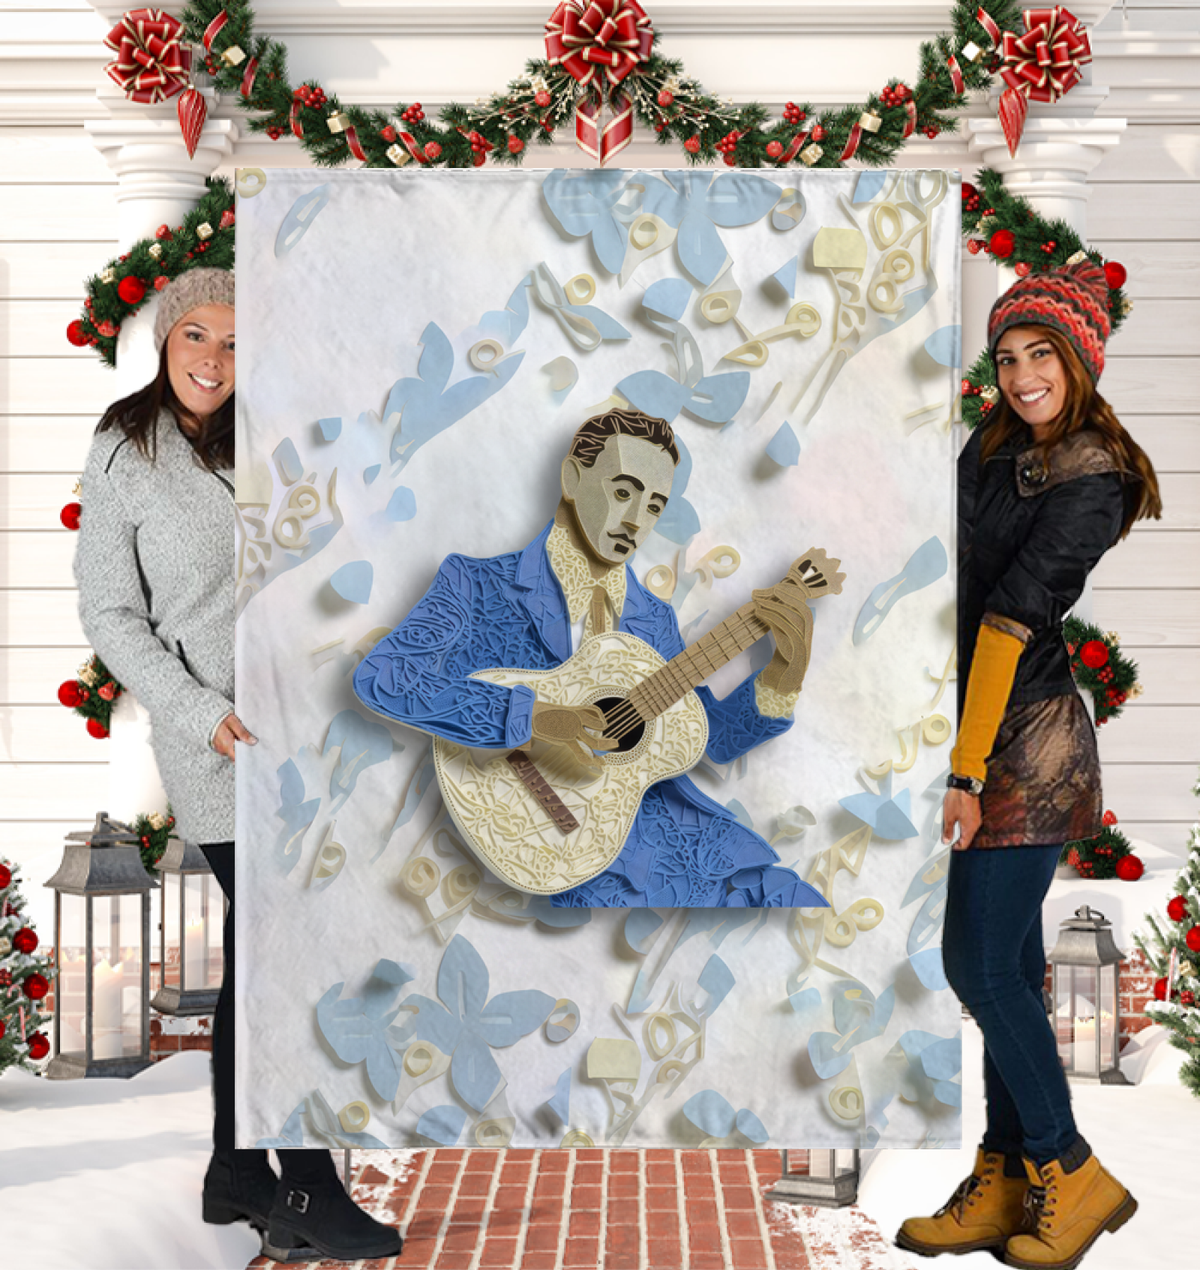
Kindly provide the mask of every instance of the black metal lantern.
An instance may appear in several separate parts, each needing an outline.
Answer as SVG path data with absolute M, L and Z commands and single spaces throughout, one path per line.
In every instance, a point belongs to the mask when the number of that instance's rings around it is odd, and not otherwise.
M 195 844 L 174 837 L 156 867 L 162 876 L 162 918 L 160 932 L 161 987 L 150 1004 L 162 1013 L 178 1016 L 208 1014 L 214 1012 L 222 978 L 223 927 L 226 903 L 202 850 Z
M 91 831 L 70 833 L 59 870 L 45 885 L 55 890 L 55 960 L 57 973 L 54 1021 L 55 1055 L 45 1071 L 50 1078 L 131 1076 L 149 1066 L 149 896 L 158 884 L 145 872 L 139 850 L 139 838 L 129 827 L 100 812 Z
M 1111 924 L 1103 914 L 1085 905 L 1063 923 L 1056 946 L 1047 958 L 1052 970 L 1052 1020 L 1061 1061 L 1069 1079 L 1111 1085 L 1129 1085 L 1119 1066 L 1120 1009 L 1119 970 L 1124 958 L 1112 938 Z
M 769 1199 L 827 1207 L 842 1207 L 856 1203 L 860 1173 L 860 1155 L 858 1149 L 836 1149 L 791 1150 L 783 1149 L 782 1154 L 783 1176 L 771 1189 Z

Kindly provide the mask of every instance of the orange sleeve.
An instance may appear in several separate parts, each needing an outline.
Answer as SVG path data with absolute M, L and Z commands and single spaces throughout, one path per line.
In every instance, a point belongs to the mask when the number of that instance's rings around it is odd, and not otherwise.
M 971 668 L 957 740 L 950 756 L 953 774 L 987 780 L 987 762 L 1007 706 L 1019 660 L 1025 645 L 1023 640 L 1008 630 L 992 625 L 985 619 L 980 629 Z

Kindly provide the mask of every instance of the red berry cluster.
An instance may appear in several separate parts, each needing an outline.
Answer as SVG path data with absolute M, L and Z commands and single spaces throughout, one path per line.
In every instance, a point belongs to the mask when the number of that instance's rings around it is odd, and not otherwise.
M 471 150 L 475 154 L 485 153 L 487 148 L 485 140 L 481 134 L 476 130 L 472 130 L 468 135 Z
M 1052 254 L 1057 247 L 1057 244 L 1055 240 L 1048 240 L 1047 242 L 1041 245 L 1041 250 L 1047 254 Z
M 1180 993 L 1179 1000 L 1181 1005 L 1192 1006 L 1196 1001 L 1195 995 L 1191 990 L 1186 990 Z
M 415 123 L 423 121 L 426 117 L 420 103 L 416 102 L 411 105 L 402 113 L 401 118 L 403 122 L 410 123 Z
M 962 206 L 964 211 L 971 212 L 978 210 L 980 203 L 980 196 L 976 187 L 968 182 L 963 182 L 961 189 Z
M 273 140 L 277 139 L 285 133 L 283 128 L 272 124 L 265 129 L 266 135 Z
M 935 138 L 940 134 L 940 129 L 934 125 L 928 125 L 922 129 L 925 136 L 931 139 Z
M 785 104 L 783 115 L 785 121 L 793 126 L 803 122 L 807 115 L 793 102 L 789 102 Z
M 323 90 L 318 86 L 312 86 L 303 83 L 294 92 L 293 97 L 301 102 L 305 107 L 316 110 L 326 104 L 327 98 Z
M 885 106 L 890 107 L 901 105 L 912 96 L 911 90 L 901 82 L 896 85 L 884 87 L 880 94 L 880 99 Z
M 736 148 L 742 134 L 735 130 L 728 133 L 716 143 L 716 149 L 720 152 L 727 155 L 731 154 Z

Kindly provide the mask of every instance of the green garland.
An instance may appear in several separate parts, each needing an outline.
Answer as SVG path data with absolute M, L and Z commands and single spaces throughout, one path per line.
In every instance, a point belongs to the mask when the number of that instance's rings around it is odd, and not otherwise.
M 1142 694 L 1137 665 L 1122 653 L 1119 646 L 1119 638 L 1115 632 L 1102 632 L 1097 626 L 1069 616 L 1064 624 L 1063 632 L 1071 662 L 1071 668 L 1077 687 L 1092 694 L 1097 728 L 1120 714 L 1126 701 Z
M 124 320 L 140 310 L 167 282 L 194 267 L 234 268 L 234 195 L 229 183 L 219 177 L 206 180 L 208 191 L 175 229 L 162 225 L 154 237 L 143 239 L 87 280 L 83 314 L 68 326 L 67 337 L 73 345 L 95 347 L 106 365 L 115 368 L 117 341 Z
M 75 678 L 64 681 L 57 691 L 59 702 L 87 720 L 89 734 L 98 739 L 105 739 L 110 733 L 112 708 L 124 690 L 99 657 L 93 653 L 80 667 Z
M 157 876 L 156 865 L 166 851 L 169 839 L 174 836 L 175 818 L 169 803 L 166 818 L 159 812 L 138 814 L 133 823 L 132 830 L 139 838 L 139 849 L 143 865 L 149 875 Z
M 1133 855 L 1129 841 L 1122 832 L 1115 827 L 1117 823 L 1115 815 L 1110 811 L 1105 813 L 1105 822 L 1100 834 L 1090 839 L 1068 842 L 1064 846 L 1060 855 L 1060 863 L 1072 865 L 1081 877 L 1098 880 L 1109 880 L 1119 876 L 1118 867 L 1119 861 Z M 1137 871 L 1137 877 L 1141 872 L 1140 866 Z
M 418 103 L 400 103 L 390 112 L 344 105 L 313 79 L 294 89 L 289 78 L 285 44 L 254 33 L 254 10 L 249 0 L 191 0 L 181 19 L 188 39 L 199 45 L 212 20 L 224 12 L 228 19 L 213 39 L 205 64 L 219 91 L 231 95 L 251 116 L 249 130 L 275 138 L 291 130 L 294 103 L 303 147 L 317 166 L 339 166 L 353 157 L 344 130 L 330 131 L 329 117 L 344 113 L 366 155 L 366 166 L 389 167 L 399 131 L 410 133 L 426 162 L 454 167 L 477 166 L 481 153 L 500 163 L 520 164 L 530 143 L 549 144 L 558 128 L 572 125 L 578 100 L 587 93 L 567 72 L 541 58 L 526 62 L 526 73 L 472 107 L 450 102 L 441 112 L 439 124 L 426 120 Z M 828 168 L 842 166 L 839 158 L 855 124 L 866 110 L 880 117 L 878 132 L 863 131 L 855 158 L 869 166 L 888 165 L 903 148 L 909 117 L 903 102 L 892 97 L 901 81 L 889 79 L 887 93 L 871 94 L 864 103 L 811 115 L 811 107 L 789 104 L 789 119 L 770 121 L 767 109 L 756 102 L 741 107 L 720 100 L 684 71 L 683 62 L 653 54 L 620 84 L 641 124 L 657 133 L 659 144 L 678 146 L 691 163 L 754 167 L 787 166 L 782 159 L 802 125 L 823 130 L 816 137 L 823 152 L 813 163 L 794 154 L 788 162 Z M 916 127 L 930 136 L 955 132 L 968 95 L 956 92 L 946 60 L 955 55 L 966 91 L 989 88 L 996 65 L 995 55 L 970 62 L 962 54 L 969 41 L 986 50 L 991 42 L 977 18 L 978 0 L 955 0 L 950 30 L 921 45 L 919 79 L 908 92 L 916 109 Z M 982 6 L 1002 29 L 1013 29 L 1020 20 L 1020 6 L 1009 0 L 983 0 Z M 251 58 L 257 63 L 248 95 L 242 92 Z M 488 148 L 471 147 L 479 137 Z

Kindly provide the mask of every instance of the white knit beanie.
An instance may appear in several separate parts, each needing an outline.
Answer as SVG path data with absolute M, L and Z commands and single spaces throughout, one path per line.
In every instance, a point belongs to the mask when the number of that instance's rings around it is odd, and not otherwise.
M 154 327 L 154 340 L 156 352 L 160 352 L 171 329 L 188 313 L 197 308 L 212 304 L 234 307 L 234 274 L 224 269 L 198 267 L 189 270 L 170 282 L 161 292 Z

